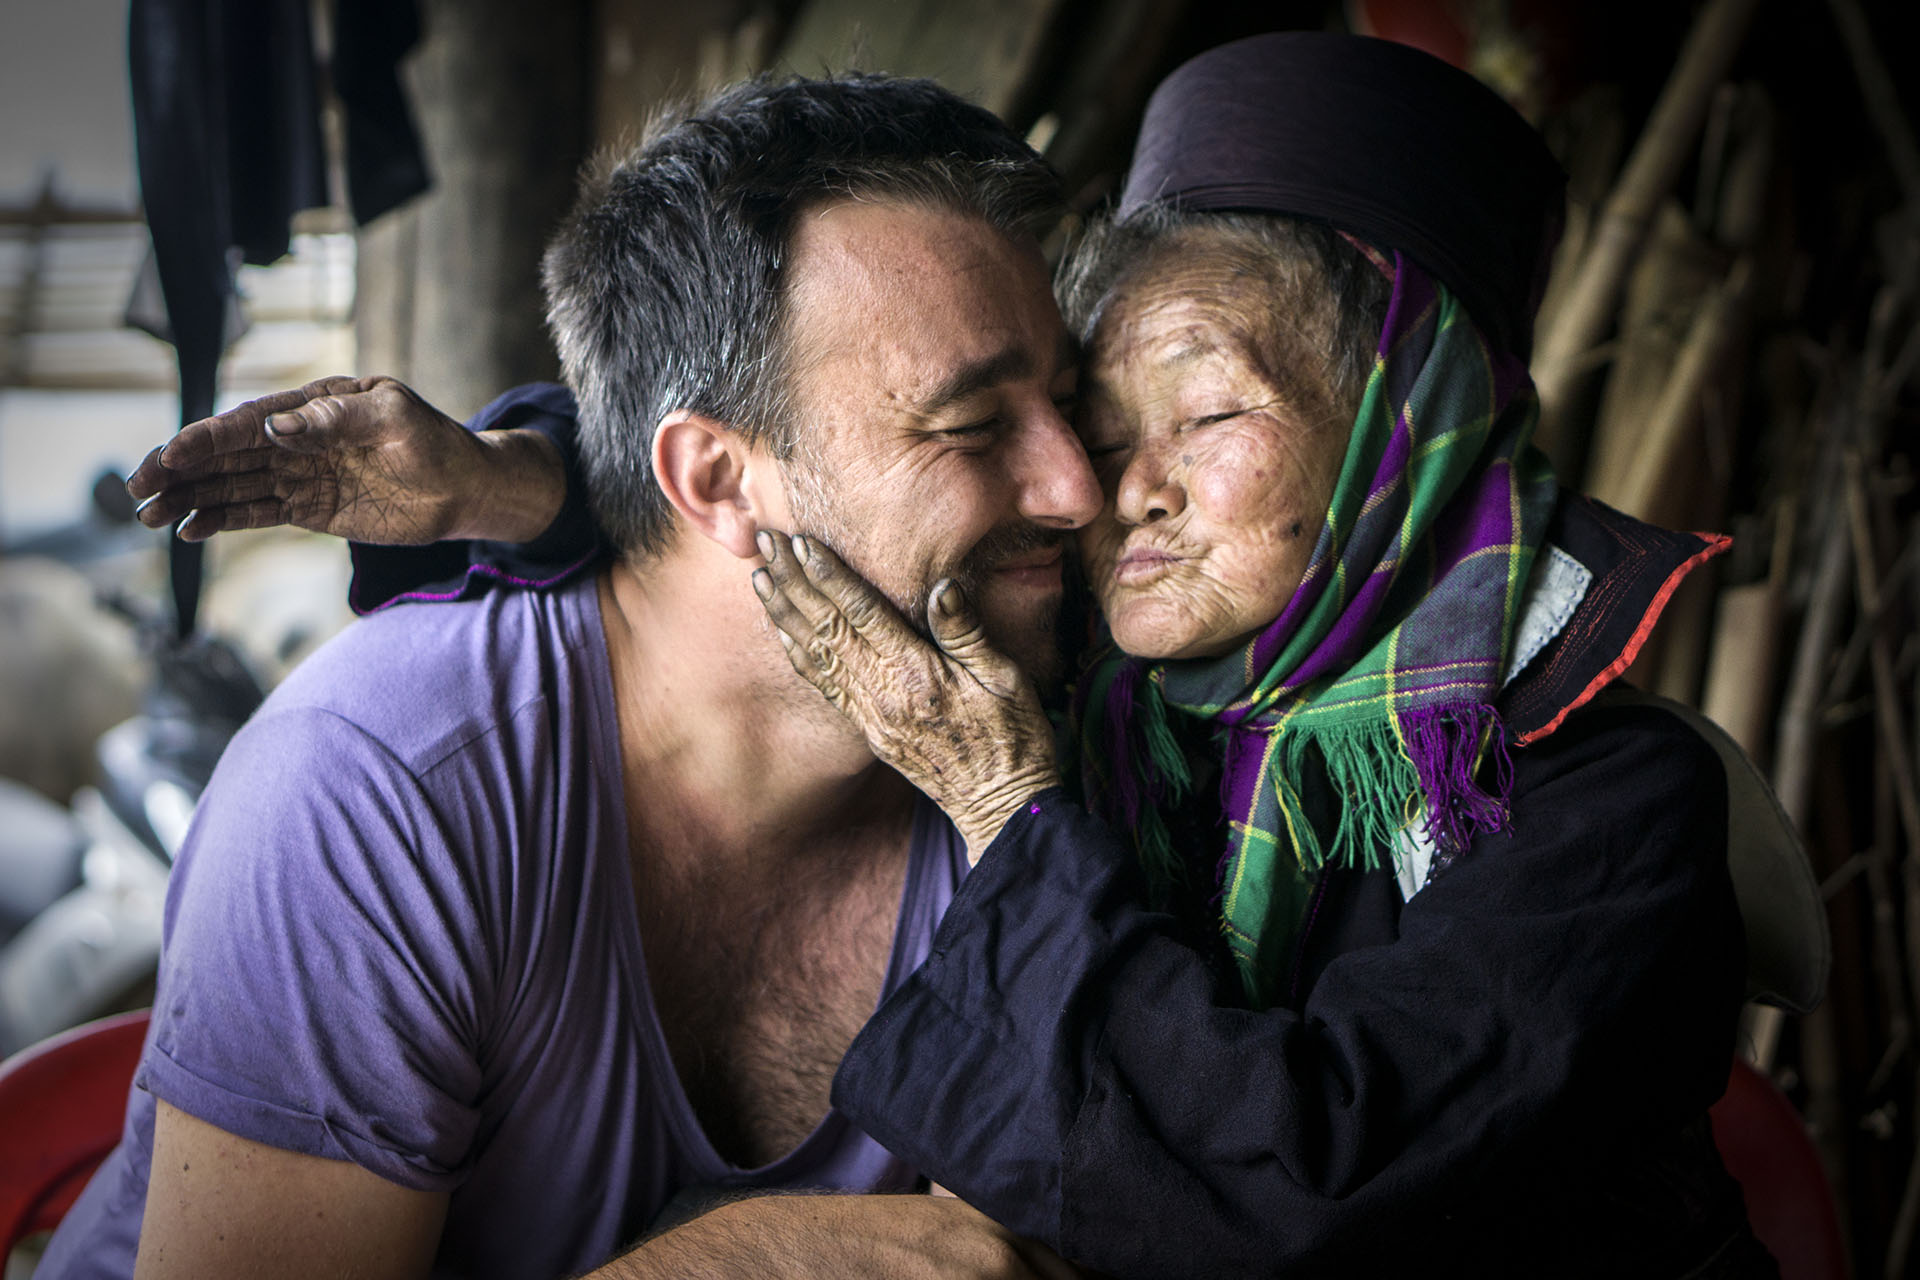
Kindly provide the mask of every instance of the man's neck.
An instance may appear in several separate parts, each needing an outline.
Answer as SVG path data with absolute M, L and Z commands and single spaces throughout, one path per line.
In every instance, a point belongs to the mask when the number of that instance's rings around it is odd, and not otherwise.
M 687 1098 L 717 1151 L 744 1167 L 770 1162 L 802 1141 L 828 1109 L 827 1081 L 882 991 L 907 865 L 915 791 L 873 758 L 860 735 L 791 669 L 749 584 L 748 567 L 703 539 L 688 537 L 685 546 L 641 567 L 618 564 L 599 579 L 599 597 L 615 693 L 635 901 L 656 1011 Z
M 599 597 L 617 710 L 630 823 L 642 823 L 669 848 L 700 848 L 704 857 L 803 851 L 831 835 L 909 810 L 917 793 L 870 754 L 862 735 L 792 670 L 749 584 L 749 567 L 703 540 L 690 538 L 642 566 L 619 561 L 599 579 Z

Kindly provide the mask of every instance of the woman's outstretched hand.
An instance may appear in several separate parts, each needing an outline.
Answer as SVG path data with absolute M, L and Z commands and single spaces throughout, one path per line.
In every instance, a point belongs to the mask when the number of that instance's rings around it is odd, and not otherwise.
M 564 501 L 565 475 L 553 444 L 529 429 L 472 433 L 391 377 L 329 377 L 257 400 L 192 424 L 145 457 L 126 484 L 142 523 L 158 529 L 182 518 L 180 537 L 196 541 L 225 530 L 291 525 L 367 543 L 422 544 L 452 537 L 518 542 L 534 539 L 551 523 Z
M 946 811 L 966 842 L 970 861 L 976 861 L 1009 818 L 1036 793 L 1059 783 L 1051 728 L 1030 680 L 1006 657 L 989 646 L 971 601 L 950 581 L 935 584 L 926 611 L 935 645 L 914 631 L 891 604 L 816 538 L 761 532 L 757 542 L 767 568 L 755 571 L 752 584 L 780 633 L 793 667 L 863 731 L 876 757 L 896 769 Z

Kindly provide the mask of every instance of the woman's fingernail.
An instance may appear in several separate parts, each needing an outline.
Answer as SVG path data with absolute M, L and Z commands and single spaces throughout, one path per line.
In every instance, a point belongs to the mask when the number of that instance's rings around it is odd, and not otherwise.
M 806 538 L 802 535 L 794 535 L 791 540 L 796 558 L 803 564 L 809 563 L 809 554 Z
M 936 586 L 936 604 L 941 614 L 950 617 L 958 613 L 962 605 L 962 598 L 959 587 L 950 579 Z
M 156 493 L 143 500 L 137 504 L 134 510 L 136 516 L 140 516 L 163 495 L 157 491 Z
M 288 413 L 277 413 L 268 416 L 265 420 L 266 431 L 277 436 L 288 436 L 302 433 L 306 428 L 306 423 L 301 417 Z
M 773 593 L 773 586 L 770 575 L 765 568 L 755 570 L 751 576 L 751 583 L 756 594 L 763 602 L 769 600 Z
M 763 558 L 770 561 L 775 557 L 777 549 L 775 541 L 771 534 L 765 530 L 759 530 L 755 536 L 755 544 Z

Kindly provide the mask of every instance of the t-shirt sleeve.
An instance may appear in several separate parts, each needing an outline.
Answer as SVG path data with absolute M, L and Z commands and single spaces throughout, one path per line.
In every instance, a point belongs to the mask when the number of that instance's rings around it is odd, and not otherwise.
M 1409 1211 L 1437 1211 L 1461 1186 L 1515 1177 L 1549 1140 L 1564 1154 L 1662 1131 L 1704 1111 L 1724 1085 L 1744 956 L 1725 866 L 1725 781 L 1710 747 L 1664 712 L 1591 711 L 1517 759 L 1513 833 L 1482 836 L 1400 912 L 1397 941 L 1353 948 L 1332 960 L 1299 1007 L 1248 1011 L 1170 918 L 1148 911 L 1125 846 L 1060 792 L 1047 793 L 1011 820 L 961 888 L 920 971 L 888 1000 L 856 1041 L 836 1078 L 835 1102 L 886 1146 L 1006 1225 L 1101 1271 L 1125 1275 L 1274 1274 L 1383 1246 Z M 1141 1207 L 1151 1205 L 1154 1229 L 1139 1230 Z
M 485 933 L 471 893 L 463 892 L 429 798 L 413 775 L 363 731 L 330 712 L 297 707 L 258 716 L 232 741 L 202 801 L 169 883 L 153 1034 L 136 1083 L 179 1109 L 243 1138 L 310 1155 L 348 1160 L 405 1187 L 441 1191 L 459 1184 L 470 1164 L 481 1081 L 477 1055 L 488 968 L 474 953 Z
M 562 384 L 536 383 L 515 388 L 486 405 L 465 425 L 472 431 L 531 428 L 553 443 L 562 460 L 565 483 L 563 506 L 547 529 L 531 542 L 447 541 L 418 547 L 349 543 L 353 573 L 348 602 L 357 613 L 371 613 L 403 601 L 447 602 L 472 598 L 493 587 L 544 589 L 565 583 L 599 562 L 605 544 L 591 516 L 577 442 L 577 407 L 571 394 Z

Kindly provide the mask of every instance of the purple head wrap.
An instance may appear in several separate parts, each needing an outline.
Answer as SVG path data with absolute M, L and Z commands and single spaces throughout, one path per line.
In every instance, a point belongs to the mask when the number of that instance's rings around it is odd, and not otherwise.
M 1318 33 L 1278 33 L 1247 38 L 1206 51 L 1176 69 L 1151 97 L 1119 207 L 1120 217 L 1145 204 L 1172 200 L 1189 209 L 1276 212 L 1314 219 L 1415 260 L 1455 293 L 1496 347 L 1525 359 L 1530 350 L 1532 322 L 1563 217 L 1565 176 L 1532 126 L 1475 78 L 1419 50 L 1379 39 Z

